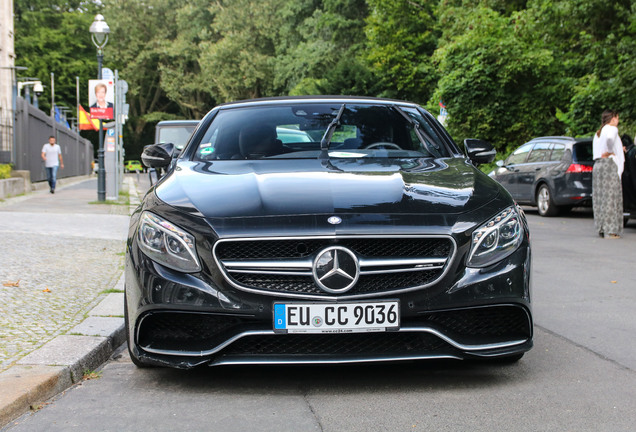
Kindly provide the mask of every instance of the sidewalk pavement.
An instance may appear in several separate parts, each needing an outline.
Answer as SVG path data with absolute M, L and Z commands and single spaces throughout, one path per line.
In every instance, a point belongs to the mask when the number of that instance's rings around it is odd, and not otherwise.
M 134 176 L 126 176 L 122 191 L 129 194 L 129 203 L 107 204 L 97 202 L 97 183 L 96 178 L 64 179 L 54 194 L 41 190 L 22 196 L 0 201 L 0 325 L 0 428 L 30 409 L 36 409 L 48 399 L 83 379 L 84 375 L 98 368 L 125 340 L 123 309 L 123 276 L 125 243 L 130 215 L 140 202 L 139 186 Z

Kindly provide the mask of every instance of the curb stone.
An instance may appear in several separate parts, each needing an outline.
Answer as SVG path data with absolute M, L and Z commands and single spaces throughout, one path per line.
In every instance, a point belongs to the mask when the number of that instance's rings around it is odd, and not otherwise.
M 31 183 L 30 190 L 26 191 L 23 195 L 7 197 L 0 199 L 0 206 L 4 205 L 5 206 L 24 201 L 29 199 L 36 195 L 45 194 L 49 192 L 49 188 L 48 184 L 45 180 L 44 182 Z M 56 189 L 59 190 L 82 182 L 91 179 L 92 175 L 86 175 L 84 176 L 69 177 L 57 180 L 57 184 Z
M 41 347 L 27 355 L 10 368 L 0 373 L 0 431 L 4 429 L 13 420 L 31 410 L 37 410 L 50 398 L 57 395 L 82 380 L 85 372 L 97 369 L 125 342 L 124 309 L 124 272 L 113 287 L 114 292 L 107 295 L 89 312 L 83 321 L 65 334 L 58 336 Z M 127 176 L 124 187 L 128 188 L 130 201 L 127 214 L 131 215 L 140 203 L 142 196 L 133 179 Z M 34 185 L 32 192 L 23 196 L 7 198 L 1 204 L 6 205 L 28 199 L 35 194 L 46 193 L 48 189 Z M 62 186 L 67 187 L 90 178 L 86 176 L 78 178 L 69 178 Z
M 128 188 L 129 196 L 129 215 L 132 215 L 136 208 L 140 205 L 142 197 L 139 191 L 135 182 L 130 178 L 126 178 Z
M 123 315 L 124 293 L 124 276 L 123 273 L 113 289 L 123 292 L 110 293 L 88 313 L 88 317 L 67 334 L 58 336 L 37 350 L 27 355 L 13 366 L 0 374 L 0 429 L 29 410 L 35 410 L 47 400 L 82 380 L 85 371 L 96 369 L 107 360 L 120 345 L 125 342 L 125 331 Z
M 66 177 L 57 179 L 56 184 L 57 182 L 56 188 L 70 186 L 72 185 L 94 177 L 91 173 L 86 175 L 82 175 L 70 177 Z M 41 191 L 48 192 L 49 188 L 48 182 L 45 180 L 31 183 L 31 190 L 26 193 L 35 192 Z

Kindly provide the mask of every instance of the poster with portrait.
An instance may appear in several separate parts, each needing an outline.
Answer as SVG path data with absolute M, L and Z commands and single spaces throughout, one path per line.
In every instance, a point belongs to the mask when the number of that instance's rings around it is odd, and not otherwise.
M 111 79 L 104 79 L 102 80 L 89 80 L 89 91 L 88 89 L 89 98 L 90 114 L 93 119 L 109 120 L 114 118 L 114 81 Z

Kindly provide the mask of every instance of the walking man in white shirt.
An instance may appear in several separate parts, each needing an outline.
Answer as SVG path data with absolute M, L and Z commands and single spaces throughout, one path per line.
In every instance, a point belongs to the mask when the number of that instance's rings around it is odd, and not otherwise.
M 47 178 L 50 188 L 50 193 L 55 193 L 56 179 L 58 167 L 63 169 L 64 167 L 61 149 L 59 145 L 57 144 L 54 136 L 49 136 L 49 142 L 43 146 L 41 156 L 45 164 Z

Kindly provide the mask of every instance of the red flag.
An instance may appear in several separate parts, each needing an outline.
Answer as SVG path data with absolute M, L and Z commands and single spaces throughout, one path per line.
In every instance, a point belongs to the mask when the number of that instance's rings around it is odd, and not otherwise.
M 85 109 L 79 104 L 79 130 L 92 130 L 99 131 L 99 120 L 93 119 L 89 113 L 85 111 Z

